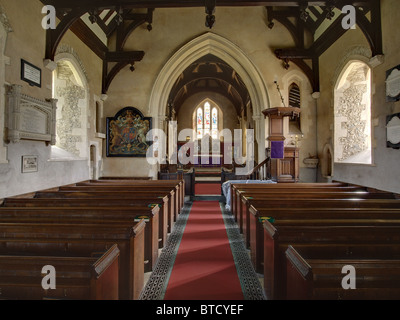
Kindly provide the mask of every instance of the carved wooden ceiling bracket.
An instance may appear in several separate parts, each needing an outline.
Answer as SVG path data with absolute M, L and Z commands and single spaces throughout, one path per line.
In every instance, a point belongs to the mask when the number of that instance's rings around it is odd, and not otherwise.
M 313 88 L 313 92 L 319 92 L 320 88 L 319 61 L 320 56 L 340 38 L 347 30 L 342 27 L 342 20 L 346 17 L 344 13 L 330 25 L 311 45 L 306 48 L 304 35 L 307 31 L 313 37 L 318 28 L 326 19 L 331 20 L 334 16 L 333 10 L 335 7 L 342 11 L 343 6 L 350 1 L 331 0 L 326 2 L 321 12 L 311 5 L 308 8 L 316 18 L 314 22 L 309 15 L 305 13 L 305 6 L 307 6 L 307 1 L 301 2 L 298 7 L 287 7 L 286 9 L 274 10 L 274 7 L 267 7 L 268 19 L 268 28 L 272 29 L 274 26 L 274 20 L 280 22 L 290 33 L 295 43 L 295 48 L 276 49 L 275 54 L 277 58 L 282 60 L 284 69 L 289 69 L 291 61 L 297 65 L 307 76 Z M 371 48 L 372 53 L 372 57 L 378 56 L 383 54 L 380 4 L 380 0 L 370 0 L 368 1 L 355 1 L 351 2 L 356 9 L 356 19 L 357 25 L 361 30 L 366 38 Z M 366 18 L 369 12 L 371 15 L 371 19 Z
M 48 5 L 55 5 L 59 22 L 55 29 L 48 29 L 46 36 L 46 47 L 45 60 L 54 61 L 57 48 L 66 32 L 70 30 L 76 34 L 97 56 L 103 60 L 103 80 L 102 93 L 106 94 L 112 81 L 120 71 L 129 65 L 132 72 L 135 70 L 134 66 L 135 62 L 142 60 L 145 53 L 142 51 L 123 51 L 126 42 L 131 33 L 142 24 L 147 23 L 147 30 L 152 31 L 153 13 L 154 9 L 148 9 L 146 13 L 132 13 L 131 10 L 124 10 L 120 7 L 114 8 L 117 13 L 107 26 L 105 22 L 100 16 L 102 8 L 82 6 L 71 8 L 66 7 L 58 8 L 52 1 L 46 0 L 42 0 L 43 4 Z M 112 36 L 114 32 L 117 32 L 117 47 L 115 52 L 110 51 L 108 47 L 103 43 L 83 21 L 81 17 L 88 12 L 90 21 L 99 25 L 108 38 Z M 113 64 L 112 68 L 109 64 Z

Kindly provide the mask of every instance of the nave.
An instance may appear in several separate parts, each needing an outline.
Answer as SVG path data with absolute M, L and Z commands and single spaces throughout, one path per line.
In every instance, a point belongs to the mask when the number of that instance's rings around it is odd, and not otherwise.
M 256 183 L 251 181 L 230 183 L 230 211 L 220 194 L 196 195 L 193 199 L 185 197 L 184 180 L 160 181 L 110 177 L 98 180 L 91 180 L 4 199 L 0 207 L 0 276 L 1 298 L 5 300 L 243 300 L 324 300 L 361 299 L 365 300 L 398 299 L 400 295 L 400 247 L 399 230 L 400 198 L 398 194 L 346 183 Z M 355 267 L 347 284 L 342 269 L 347 266 Z M 46 275 L 43 266 L 52 266 L 58 272 Z M 43 282 L 44 277 L 55 284 L 54 288 Z

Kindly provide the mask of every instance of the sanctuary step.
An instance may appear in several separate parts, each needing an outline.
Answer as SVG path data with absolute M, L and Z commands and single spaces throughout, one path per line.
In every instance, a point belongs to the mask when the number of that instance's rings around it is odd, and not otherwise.
M 196 168 L 195 175 L 195 182 L 198 183 L 221 183 L 221 168 Z

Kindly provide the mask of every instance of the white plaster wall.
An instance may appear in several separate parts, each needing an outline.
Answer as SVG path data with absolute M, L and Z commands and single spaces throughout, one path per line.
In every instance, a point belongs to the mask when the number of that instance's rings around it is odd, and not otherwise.
M 400 7 L 397 0 L 383 0 L 381 5 L 382 15 L 383 45 L 384 59 L 383 63 L 372 69 L 372 129 L 373 165 L 335 164 L 333 179 L 346 182 L 358 184 L 393 192 L 400 192 L 400 182 L 399 178 L 400 172 L 400 151 L 392 149 L 386 147 L 386 116 L 391 114 L 400 112 L 400 102 L 387 103 L 385 95 L 385 79 L 386 71 L 400 64 L 400 35 L 398 31 L 400 24 L 398 17 L 400 13 Z M 318 101 L 318 117 L 319 121 L 318 130 L 319 141 L 318 149 L 320 156 L 326 143 L 333 145 L 333 90 L 340 73 L 348 61 L 354 58 L 358 58 L 362 61 L 369 61 L 370 56 L 368 56 L 369 46 L 358 26 L 356 30 L 350 30 L 323 55 L 320 60 L 321 70 L 321 97 Z M 348 53 L 354 51 L 354 55 Z
M 52 98 L 52 70 L 47 69 L 43 63 L 46 43 L 46 32 L 40 24 L 44 16 L 41 12 L 43 5 L 39 0 L 28 1 L 24 0 L 0 0 L 0 5 L 12 28 L 12 32 L 8 33 L 4 51 L 5 57 L 9 57 L 4 65 L 4 80 L 6 84 L 17 84 L 22 86 L 22 93 L 42 100 Z M 88 156 L 89 146 L 87 142 L 87 151 L 83 153 L 84 158 L 82 159 L 54 147 L 48 146 L 42 142 L 24 140 L 18 143 L 4 144 L 4 148 L 0 145 L 1 154 L 6 157 L 5 161 L 0 161 L 0 198 L 26 193 L 89 179 L 89 161 Z M 75 55 L 81 57 L 81 63 L 85 68 L 88 75 L 88 88 L 91 95 L 87 98 L 89 103 L 85 108 L 95 108 L 94 95 L 101 96 L 101 80 L 102 64 L 100 59 L 83 43 L 73 33 L 69 32 L 62 38 L 62 44 L 72 48 Z M 42 87 L 32 87 L 20 79 L 20 62 L 21 58 L 33 64 L 42 70 Z M 38 172 L 26 173 L 21 172 L 22 155 L 37 155 L 39 164 Z M 94 132 L 86 132 L 85 136 L 102 146 L 102 139 L 97 139 Z M 85 110 L 82 122 L 86 123 L 93 120 L 88 118 L 89 110 Z M 4 112 L 0 107 L 1 114 L 0 119 L 4 120 Z M 5 92 L 2 87 L 1 92 Z M 1 104 L 4 97 L 2 95 Z
M 89 179 L 89 172 L 86 160 L 63 161 L 54 159 L 50 160 L 52 151 L 50 146 L 46 147 L 44 142 L 22 141 L 8 146 L 8 164 L 0 164 L 0 198 L 27 193 L 66 184 L 74 183 L 78 181 Z M 38 171 L 31 173 L 22 173 L 21 163 L 23 155 L 33 155 L 38 156 Z

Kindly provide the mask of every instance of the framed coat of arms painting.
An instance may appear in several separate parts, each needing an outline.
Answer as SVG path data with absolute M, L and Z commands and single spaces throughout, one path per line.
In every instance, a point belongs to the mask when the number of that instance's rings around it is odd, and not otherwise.
M 114 117 L 107 117 L 107 157 L 146 157 L 146 153 L 152 142 L 147 140 L 146 137 L 147 133 L 152 129 L 152 118 L 148 117 L 144 117 L 142 113 L 137 109 L 133 107 L 125 107 L 118 112 Z

